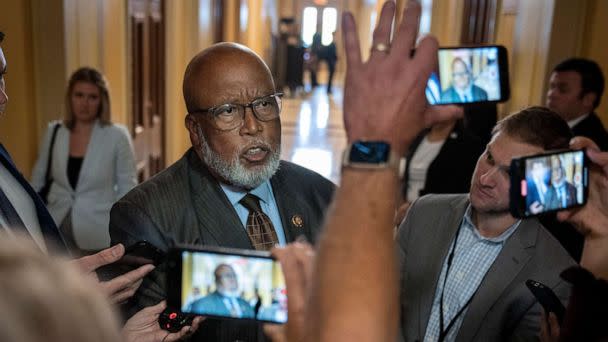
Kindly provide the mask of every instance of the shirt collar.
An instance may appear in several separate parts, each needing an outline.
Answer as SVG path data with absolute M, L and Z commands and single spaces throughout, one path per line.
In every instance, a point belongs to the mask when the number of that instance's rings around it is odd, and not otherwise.
M 464 99 L 464 96 L 467 96 L 468 100 L 471 101 L 472 101 L 472 84 L 468 84 L 470 85 L 463 91 L 459 90 L 461 89 L 454 88 L 459 96 Z
M 269 180 L 267 180 L 257 187 L 249 191 L 239 188 L 225 184 L 221 183 L 220 184 L 230 203 L 234 206 L 238 204 L 245 194 L 250 193 L 257 196 L 262 202 L 266 203 L 270 203 L 270 197 L 272 193 L 272 189 Z
M 588 114 L 583 115 L 579 117 L 569 121 L 567 123 L 571 129 L 573 127 L 589 116 L 589 112 Z
M 469 204 L 465 212 L 464 218 L 463 218 L 466 228 L 471 230 L 476 237 L 481 240 L 485 240 L 490 242 L 502 244 L 513 234 L 518 227 L 522 220 L 518 220 L 499 236 L 490 238 L 485 237 L 480 234 L 477 228 L 472 221 L 471 215 L 472 211 L 472 206 Z

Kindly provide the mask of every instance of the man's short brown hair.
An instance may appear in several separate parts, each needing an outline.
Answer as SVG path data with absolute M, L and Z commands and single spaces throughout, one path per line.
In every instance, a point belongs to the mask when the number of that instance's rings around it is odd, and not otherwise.
M 540 147 L 546 150 L 564 149 L 569 147 L 569 142 L 573 136 L 569 126 L 558 114 L 547 108 L 538 106 L 532 106 L 511 115 L 499 121 L 492 131 L 492 135 L 502 132 L 524 143 Z

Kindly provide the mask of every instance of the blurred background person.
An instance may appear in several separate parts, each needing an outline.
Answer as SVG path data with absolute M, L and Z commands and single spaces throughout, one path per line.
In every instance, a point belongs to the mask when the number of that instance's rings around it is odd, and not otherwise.
M 466 193 L 470 187 L 471 178 L 477 161 L 485 147 L 481 140 L 464 127 L 462 120 L 454 119 L 434 124 L 431 128 L 423 131 L 412 143 L 406 156 L 406 165 L 403 177 L 402 195 L 405 202 L 401 207 L 395 223 L 399 224 L 410 204 L 420 196 L 430 193 Z M 426 112 L 450 113 L 454 116 L 463 116 L 463 109 L 459 106 L 430 106 Z
M 43 253 L 25 238 L 17 239 L 1 238 L 0 243 L 0 309 L 4 314 L 0 324 L 0 340 L 4 342 L 47 342 L 80 341 L 95 342 L 122 341 L 117 319 L 109 303 L 103 294 L 89 279 L 85 279 L 77 270 L 64 262 L 60 262 Z
M 329 45 L 323 47 L 323 51 L 322 58 L 326 61 L 328 68 L 328 72 L 327 93 L 330 94 L 332 93 L 332 88 L 333 78 L 335 73 L 336 65 L 338 59 L 337 54 L 337 50 L 335 42 L 335 35 L 336 37 L 335 30 L 332 34 L 333 38 Z
M 159 314 L 167 307 L 164 301 L 156 305 L 142 310 L 127 321 L 121 331 L 117 315 L 104 292 L 97 286 L 93 278 L 87 277 L 76 267 L 81 265 L 50 257 L 37 248 L 26 234 L 8 235 L 0 231 L 0 310 L 6 314 L 0 322 L 0 342 L 75 342 L 79 341 L 96 342 L 173 342 L 188 336 L 197 329 L 203 318 L 198 316 L 193 320 L 192 325 L 184 327 L 178 332 L 170 333 L 161 329 L 158 323 Z
M 318 86 L 317 73 L 319 65 L 319 61 L 322 56 L 322 52 L 323 48 L 321 34 L 317 32 L 313 36 L 311 45 L 309 51 L 309 57 L 308 66 L 310 73 L 311 88 L 314 88 Z
M 66 113 L 63 122 L 54 122 L 50 124 L 45 137 L 42 141 L 32 176 L 32 186 L 39 192 L 46 184 L 47 165 L 50 165 L 49 175 L 52 182 L 49 190 L 47 206 L 56 223 L 59 227 L 68 246 L 76 254 L 87 254 L 108 247 L 110 243 L 110 237 L 108 232 L 109 214 L 112 204 L 137 184 L 134 152 L 130 135 L 125 126 L 111 123 L 110 101 L 107 83 L 103 75 L 93 68 L 84 67 L 75 71 L 70 78 L 66 95 Z M 54 138 L 55 127 L 58 127 Z
M 600 66 L 594 61 L 582 58 L 570 58 L 559 63 L 553 70 L 550 77 L 546 100 L 546 106 L 558 113 L 567 122 L 575 135 L 587 137 L 594 141 L 602 151 L 606 151 L 608 147 L 608 133 L 595 111 L 599 106 L 604 89 L 604 77 Z

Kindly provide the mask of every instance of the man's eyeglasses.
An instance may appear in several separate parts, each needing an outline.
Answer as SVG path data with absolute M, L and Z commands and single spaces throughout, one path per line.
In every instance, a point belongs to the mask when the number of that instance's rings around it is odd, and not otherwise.
M 453 72 L 452 75 L 453 78 L 460 77 L 464 77 L 469 75 L 469 73 L 467 72 Z
M 205 109 L 197 109 L 191 112 L 191 114 L 200 113 L 207 113 L 211 114 L 212 122 L 216 129 L 225 131 L 234 129 L 242 126 L 244 122 L 246 108 L 250 107 L 256 118 L 261 121 L 270 121 L 278 118 L 282 107 L 282 99 L 283 93 L 277 93 L 258 98 L 247 104 L 228 103 Z

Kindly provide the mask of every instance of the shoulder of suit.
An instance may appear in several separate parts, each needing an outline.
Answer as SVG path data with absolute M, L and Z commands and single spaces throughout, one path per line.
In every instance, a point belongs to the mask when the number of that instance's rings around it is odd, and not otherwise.
M 167 201 L 171 201 L 176 197 L 183 197 L 184 192 L 190 191 L 187 189 L 188 183 L 188 169 L 187 157 L 184 156 L 177 161 L 152 177 L 136 186 L 127 193 L 119 202 L 136 202 L 138 203 L 150 201 L 155 203 Z
M 62 120 L 53 120 L 49 122 L 47 128 L 49 132 L 52 132 L 56 125 L 59 125 L 60 128 L 67 129 Z
M 568 267 L 576 264 L 575 262 L 567 251 L 555 237 L 539 222 L 535 219 L 538 226 L 537 245 L 542 252 L 541 258 L 550 255 L 545 262 L 549 265 L 554 267 L 557 272 L 559 272 Z
M 99 125 L 100 128 L 105 131 L 111 132 L 113 134 L 126 135 L 130 134 L 128 129 L 125 125 L 116 123 L 108 123 L 110 124 L 103 125 Z
M 417 199 L 414 203 L 418 208 L 423 207 L 431 206 L 434 210 L 453 209 L 463 206 L 467 206 L 469 199 L 468 194 L 428 194 Z
M 298 182 L 302 182 L 310 186 L 314 186 L 336 188 L 335 184 L 326 178 L 314 171 L 309 169 L 285 160 L 281 160 L 279 168 L 275 176 L 282 177 L 289 179 L 293 179 Z

